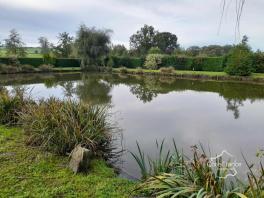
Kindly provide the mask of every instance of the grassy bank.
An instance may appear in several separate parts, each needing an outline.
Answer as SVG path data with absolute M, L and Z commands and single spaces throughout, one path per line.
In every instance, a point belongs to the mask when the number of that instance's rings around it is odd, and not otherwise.
M 0 126 L 0 191 L 0 197 L 83 197 L 129 197 L 135 185 L 133 182 L 116 177 L 116 175 L 112 169 L 106 166 L 105 162 L 101 160 L 93 160 L 91 171 L 87 176 L 82 174 L 78 175 L 73 174 L 67 167 L 69 158 L 65 157 L 56 156 L 52 154 L 41 151 L 38 149 L 25 146 L 24 141 L 25 136 L 22 130 L 17 128 L 8 128 Z
M 199 71 L 195 71 L 175 70 L 170 73 L 164 73 L 159 70 L 136 69 L 127 69 L 117 68 L 112 70 L 115 73 L 119 73 L 135 75 L 137 74 L 144 75 L 153 75 L 172 76 L 177 78 L 190 79 L 213 80 L 224 81 L 236 81 L 249 82 L 260 83 L 264 83 L 264 74 L 262 73 L 255 73 L 248 77 L 232 76 L 229 75 L 224 72 L 215 72 Z

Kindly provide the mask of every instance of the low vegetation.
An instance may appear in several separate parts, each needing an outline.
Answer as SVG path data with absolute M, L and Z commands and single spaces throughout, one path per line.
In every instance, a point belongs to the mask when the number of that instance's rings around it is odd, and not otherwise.
M 137 142 L 138 150 L 138 154 L 132 153 L 141 170 L 143 182 L 139 187 L 139 189 L 144 191 L 151 196 L 164 197 L 227 197 L 236 198 L 238 197 L 243 198 L 247 197 L 258 198 L 264 196 L 264 169 L 262 164 L 260 161 L 260 168 L 258 173 L 254 172 L 255 166 L 250 164 L 245 160 L 249 170 L 247 175 L 248 179 L 247 183 L 244 184 L 236 178 L 234 181 L 226 178 L 231 168 L 225 165 L 222 158 L 219 158 L 215 161 L 216 167 L 211 166 L 208 156 L 202 146 L 199 150 L 197 146 L 192 146 L 193 152 L 193 156 L 190 160 L 183 152 L 179 152 L 174 141 L 173 140 L 174 151 L 164 151 L 164 141 L 160 144 L 156 142 L 158 153 L 157 158 L 153 159 L 145 155 Z
M 0 188 L 0 197 L 90 197 L 107 198 L 111 197 L 120 198 L 133 197 L 133 190 L 135 187 L 135 182 L 124 179 L 118 178 L 113 169 L 108 167 L 104 161 L 99 159 L 94 159 L 92 162 L 89 174 L 75 174 L 70 170 L 68 168 L 68 157 L 60 156 L 49 153 L 39 149 L 26 146 L 24 142 L 28 138 L 21 129 L 15 128 L 7 128 L 3 126 L 0 126 L 0 173 L 1 177 Z

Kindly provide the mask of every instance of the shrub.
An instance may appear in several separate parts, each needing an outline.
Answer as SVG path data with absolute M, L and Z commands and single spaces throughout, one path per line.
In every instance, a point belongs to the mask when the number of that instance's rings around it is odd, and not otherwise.
M 120 73 L 125 74 L 129 73 L 128 72 L 128 69 L 126 67 L 123 67 L 119 68 Z
M 249 76 L 253 71 L 252 59 L 252 55 L 250 51 L 247 46 L 243 45 L 244 44 L 239 44 L 231 50 L 231 54 L 229 56 L 227 60 L 227 65 L 225 69 L 226 73 L 227 73 L 230 75 L 245 76 Z
M 161 69 L 160 67 L 160 72 L 164 74 L 173 74 L 175 71 L 174 67 L 162 67 Z
M 0 67 L 0 73 L 5 74 L 13 74 L 21 72 L 21 67 L 13 66 L 2 64 Z
M 149 54 L 148 56 L 147 54 L 146 60 L 144 66 L 148 69 L 158 69 L 162 64 L 162 59 L 164 55 L 160 54 Z
M 144 70 L 140 67 L 137 67 L 135 71 L 136 74 L 144 74 Z
M 20 121 L 24 130 L 28 136 L 27 143 L 33 146 L 38 146 L 47 151 L 61 155 L 65 155 L 71 152 L 75 146 L 80 145 L 93 151 L 97 155 L 101 155 L 105 158 L 105 154 L 110 150 L 110 145 L 112 138 L 114 127 L 109 124 L 108 119 L 108 112 L 106 107 L 93 106 L 69 100 L 67 101 L 62 101 L 52 98 L 45 101 L 41 100 L 38 104 L 32 104 L 25 106 L 25 107 L 20 115 Z
M 34 67 L 30 65 L 21 65 L 21 68 L 22 72 L 27 73 L 31 73 L 36 71 Z
M 253 57 L 253 64 L 254 68 L 257 73 L 264 73 L 264 54 L 263 52 L 259 52 L 259 51 L 255 53 Z
M 12 94 L 6 90 L 2 90 L 0 94 L 0 123 L 8 126 L 15 125 L 18 123 L 19 119 L 19 114 L 24 106 L 28 103 L 30 102 L 30 100 L 25 94 L 25 89 L 21 88 L 16 88 L 13 90 L 13 94 Z
M 44 64 L 42 65 L 41 65 L 38 67 L 40 71 L 45 72 L 51 72 L 53 69 L 53 65 L 48 64 Z
M 17 57 L 15 56 L 11 56 L 13 57 L 9 57 L 8 60 L 8 64 L 11 66 L 16 66 L 16 67 L 20 66 L 20 63 Z
M 148 52 L 148 54 L 162 54 L 162 51 L 157 47 L 151 47 Z

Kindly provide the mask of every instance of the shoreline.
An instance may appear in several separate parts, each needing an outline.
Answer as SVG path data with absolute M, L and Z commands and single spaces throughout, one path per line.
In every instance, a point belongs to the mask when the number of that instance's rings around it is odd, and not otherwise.
M 255 73 L 248 77 L 238 76 L 230 76 L 228 75 L 224 72 L 215 72 L 195 71 L 177 70 L 176 69 L 174 73 L 163 73 L 158 70 L 141 70 L 142 72 L 137 71 L 137 69 L 127 69 L 126 72 L 122 72 L 119 68 L 115 68 L 112 73 L 117 74 L 122 74 L 133 75 L 133 76 L 137 75 L 144 76 L 144 75 L 149 76 L 156 76 L 173 77 L 177 79 L 199 80 L 211 81 L 228 82 L 246 83 L 249 84 L 260 84 L 264 85 L 264 74 L 260 73 Z

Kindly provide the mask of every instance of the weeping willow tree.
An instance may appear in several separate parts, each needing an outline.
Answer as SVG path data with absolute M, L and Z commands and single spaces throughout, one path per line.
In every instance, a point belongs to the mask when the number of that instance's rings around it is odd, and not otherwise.
M 109 51 L 110 42 L 110 36 L 111 30 L 100 30 L 93 28 L 89 28 L 84 25 L 81 25 L 77 33 L 76 41 L 76 45 L 78 52 L 79 55 L 81 59 L 81 65 L 82 69 L 88 70 L 95 69 L 101 65 L 102 56 L 103 57 L 107 55 Z
M 225 13 L 229 10 L 228 9 L 232 3 L 235 4 L 235 22 L 235 36 L 240 35 L 240 24 L 241 18 L 243 11 L 243 10 L 245 6 L 246 0 L 221 0 L 221 18 L 219 26 L 219 30 L 217 31 L 220 31 L 222 24 Z

